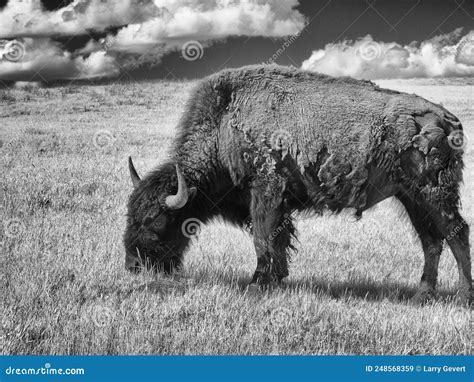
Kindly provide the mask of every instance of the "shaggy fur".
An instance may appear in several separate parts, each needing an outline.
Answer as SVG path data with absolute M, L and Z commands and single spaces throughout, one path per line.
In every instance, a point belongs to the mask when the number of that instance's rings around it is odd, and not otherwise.
M 463 130 L 460 121 L 447 110 L 420 97 L 380 88 L 371 82 L 332 77 L 278 66 L 253 66 L 222 71 L 203 80 L 192 94 L 179 125 L 179 133 L 172 148 L 170 161 L 147 176 L 131 196 L 129 204 L 129 220 L 125 240 L 128 258 L 135 258 L 136 249 L 146 258 L 162 267 L 164 258 L 170 255 L 178 265 L 188 240 L 180 234 L 179 224 L 191 216 L 205 222 L 217 215 L 241 227 L 251 222 L 258 261 L 253 281 L 263 285 L 288 276 L 288 260 L 291 239 L 295 234 L 291 216 L 292 211 L 312 211 L 318 214 L 327 209 L 338 212 L 345 208 L 353 208 L 359 218 L 364 211 L 385 198 L 395 196 L 401 200 L 420 236 L 425 254 L 425 268 L 422 279 L 422 292 L 434 291 L 439 253 L 444 238 L 454 236 L 449 242 L 459 264 L 461 289 L 468 296 L 472 288 L 467 223 L 459 216 L 459 185 L 462 180 L 462 151 L 450 148 L 449 134 Z M 164 198 L 178 188 L 174 169 L 175 162 L 179 164 L 190 186 L 198 187 L 198 195 L 179 211 L 168 211 L 163 204 Z M 162 230 L 150 235 L 149 222 L 155 221 L 157 216 L 166 221 Z M 172 270 L 172 264 L 164 265 L 165 270 Z M 449 235 L 458 226 L 457 235 Z

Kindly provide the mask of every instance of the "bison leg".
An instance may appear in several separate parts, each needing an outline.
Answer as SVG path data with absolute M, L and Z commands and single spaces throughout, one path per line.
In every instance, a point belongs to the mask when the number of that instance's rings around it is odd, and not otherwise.
M 399 198 L 405 206 L 412 222 L 415 227 L 421 240 L 425 256 L 425 265 L 420 288 L 414 299 L 422 299 L 435 290 L 439 259 L 442 249 L 442 241 L 445 239 L 450 247 L 456 260 L 459 273 L 459 285 L 460 291 L 459 296 L 463 302 L 467 302 L 472 301 L 472 285 L 471 264 L 469 240 L 469 226 L 457 211 L 453 213 L 441 212 L 436 209 L 428 207 L 424 208 L 413 202 L 407 196 L 399 196 Z
M 418 234 L 423 249 L 425 261 L 419 289 L 413 299 L 416 301 L 421 302 L 432 297 L 435 293 L 438 273 L 438 265 L 443 246 L 443 236 L 436 227 L 435 223 L 427 211 L 422 207 L 415 203 L 405 195 L 399 195 L 398 197 L 405 207 L 408 215 L 414 227 Z
M 268 182 L 260 187 L 255 184 L 252 193 L 251 213 L 253 228 L 254 241 L 257 257 L 257 267 L 252 279 L 251 283 L 256 283 L 260 285 L 267 285 L 281 282 L 284 277 L 288 276 L 288 250 L 291 245 L 291 235 L 294 231 L 291 217 L 285 210 L 283 200 L 283 192 L 284 186 L 280 180 L 273 182 Z
M 446 240 L 452 251 L 457 263 L 459 274 L 459 296 L 463 302 L 471 302 L 473 295 L 471 268 L 471 261 L 469 239 L 469 227 L 467 223 L 457 211 L 453 213 L 440 213 L 436 211 L 435 221 L 439 230 L 444 234 Z

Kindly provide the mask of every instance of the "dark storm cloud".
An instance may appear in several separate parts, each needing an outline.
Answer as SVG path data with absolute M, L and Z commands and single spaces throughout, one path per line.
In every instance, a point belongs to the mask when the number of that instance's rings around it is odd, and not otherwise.
M 40 79 L 63 78 L 90 78 L 116 76 L 120 71 L 138 67 L 145 64 L 156 66 L 167 53 L 181 50 L 192 60 L 194 54 L 202 55 L 202 50 L 217 41 L 232 36 L 253 36 L 280 37 L 298 33 L 304 26 L 304 16 L 293 8 L 298 4 L 296 0 L 244 0 L 240 1 L 214 0 L 191 1 L 187 0 L 77 0 L 55 11 L 47 11 L 39 1 L 9 2 L 0 14 L 0 37 L 7 39 L 15 38 L 22 52 L 13 59 L 9 59 L 10 44 L 4 46 L 3 59 L 0 63 L 0 79 L 12 80 L 27 79 L 33 74 Z M 83 36 L 91 33 L 104 32 L 118 26 L 116 34 L 105 34 L 104 38 L 98 41 L 92 38 L 82 47 L 74 51 L 61 45 L 57 40 L 62 36 Z
M 422 76 L 471 75 L 471 45 L 469 31 L 474 30 L 474 2 L 454 0 L 336 0 L 270 0 L 42 0 L 9 1 L 9 6 L 0 9 L 0 40 L 0 67 L 0 79 L 36 79 L 113 77 L 121 73 L 132 78 L 168 77 L 172 78 L 201 77 L 224 67 L 233 67 L 272 60 L 279 64 L 300 66 L 333 74 L 347 74 L 366 78 Z M 362 43 L 370 48 L 375 46 L 384 53 L 376 59 L 361 61 L 359 51 Z M 447 41 L 455 34 L 449 33 L 463 26 L 464 33 L 455 35 L 457 41 Z M 443 36 L 437 41 L 433 36 Z

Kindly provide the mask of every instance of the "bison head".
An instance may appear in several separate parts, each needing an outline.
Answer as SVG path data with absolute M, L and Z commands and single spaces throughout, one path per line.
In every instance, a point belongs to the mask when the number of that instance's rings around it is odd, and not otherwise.
M 129 158 L 129 168 L 134 190 L 129 200 L 127 226 L 124 236 L 124 242 L 126 253 L 125 265 L 128 270 L 136 272 L 145 267 L 154 271 L 162 271 L 169 273 L 181 265 L 183 252 L 189 242 L 189 238 L 182 233 L 182 224 L 189 216 L 186 206 L 192 200 L 196 193 L 196 187 L 188 188 L 184 177 L 178 166 L 166 165 L 145 179 L 141 180 L 136 171 L 131 158 Z M 177 186 L 177 193 L 173 192 Z

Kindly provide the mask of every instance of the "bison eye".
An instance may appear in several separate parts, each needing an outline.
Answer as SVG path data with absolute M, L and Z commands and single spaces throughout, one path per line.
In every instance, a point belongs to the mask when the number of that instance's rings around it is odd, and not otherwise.
M 165 215 L 159 214 L 161 215 L 155 216 L 147 216 L 144 221 L 143 224 L 146 228 L 152 231 L 159 233 L 163 231 L 166 227 L 167 221 L 167 219 Z

